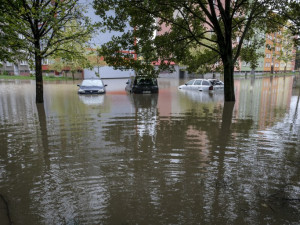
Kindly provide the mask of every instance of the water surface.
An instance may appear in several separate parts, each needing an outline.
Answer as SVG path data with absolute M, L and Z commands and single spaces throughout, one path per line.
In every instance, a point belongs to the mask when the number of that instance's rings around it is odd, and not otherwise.
M 45 105 L 35 104 L 35 83 L 31 81 L 0 81 L 0 193 L 7 201 L 11 219 L 14 225 L 23 224 L 182 224 L 300 224 L 300 145 L 299 86 L 295 77 L 276 77 L 258 79 L 239 79 L 235 81 L 236 103 L 223 104 L 223 95 L 219 93 L 211 94 L 177 89 L 185 80 L 158 78 L 160 90 L 159 95 L 129 95 L 124 92 L 126 80 L 103 80 L 107 85 L 107 94 L 96 96 L 82 96 L 77 94 L 77 82 L 44 83 Z

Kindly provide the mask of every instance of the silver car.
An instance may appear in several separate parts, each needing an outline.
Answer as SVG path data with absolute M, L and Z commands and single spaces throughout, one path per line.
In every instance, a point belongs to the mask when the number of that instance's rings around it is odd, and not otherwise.
M 87 80 L 83 80 L 81 85 L 78 84 L 77 86 L 79 87 L 78 92 L 78 94 L 104 94 L 106 92 L 105 87 L 108 85 L 105 85 L 101 79 L 85 79 Z
M 212 83 L 208 80 L 204 79 L 195 79 L 191 80 L 186 83 L 185 84 L 178 87 L 179 89 L 190 90 L 206 91 L 207 92 L 213 91 L 213 87 Z

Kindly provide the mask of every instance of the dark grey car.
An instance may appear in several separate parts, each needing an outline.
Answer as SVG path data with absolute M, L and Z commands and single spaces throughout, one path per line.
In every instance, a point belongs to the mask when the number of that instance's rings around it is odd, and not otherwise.
M 127 92 L 132 93 L 145 94 L 158 93 L 158 86 L 157 79 L 155 78 L 148 77 L 142 76 L 138 76 L 136 77 L 132 77 L 127 81 L 125 89 Z

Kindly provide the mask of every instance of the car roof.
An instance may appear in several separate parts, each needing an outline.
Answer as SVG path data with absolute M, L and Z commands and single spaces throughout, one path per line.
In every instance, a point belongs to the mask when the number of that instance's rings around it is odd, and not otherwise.
M 209 81 L 208 79 L 201 79 L 203 78 L 199 79 L 198 78 L 194 79 L 191 79 L 195 81 L 197 80 L 197 81 L 201 80 L 204 81 L 202 80 Z M 190 79 L 190 81 L 191 81 L 191 80 Z

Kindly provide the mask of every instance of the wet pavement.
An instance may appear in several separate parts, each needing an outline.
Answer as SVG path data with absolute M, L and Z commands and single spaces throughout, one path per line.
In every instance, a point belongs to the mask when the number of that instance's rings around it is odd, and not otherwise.
M 7 211 L 13 225 L 58 224 L 223 224 L 300 224 L 300 146 L 299 83 L 294 76 L 252 79 L 235 79 L 236 104 L 224 103 L 222 93 L 211 94 L 177 89 L 185 80 L 158 78 L 160 91 L 158 95 L 129 95 L 124 91 L 126 79 L 103 80 L 107 85 L 107 94 L 95 96 L 77 95 L 77 82 L 46 82 L 44 86 L 45 105 L 35 104 L 35 81 L 0 81 L 0 194 L 5 201 L 0 198 L 0 219 L 7 222 Z

